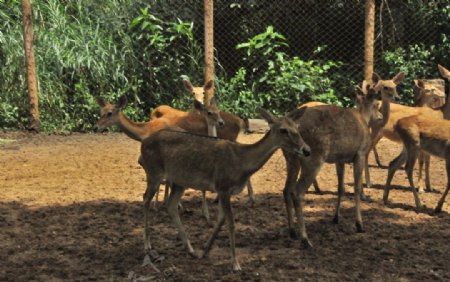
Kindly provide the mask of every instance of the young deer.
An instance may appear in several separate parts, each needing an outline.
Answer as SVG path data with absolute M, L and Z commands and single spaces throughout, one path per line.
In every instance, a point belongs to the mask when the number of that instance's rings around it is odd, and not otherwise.
M 416 115 L 400 119 L 395 126 L 395 129 L 404 144 L 404 148 L 398 157 L 390 163 L 386 185 L 384 191 L 383 200 L 386 205 L 388 203 L 388 199 L 391 181 L 397 169 L 406 161 L 406 169 L 408 178 L 414 197 L 417 211 L 421 210 L 421 203 L 413 182 L 413 169 L 420 150 L 424 151 L 429 154 L 445 159 L 448 180 L 446 189 L 438 203 L 435 209 L 436 213 L 441 212 L 443 204 L 450 188 L 450 121 L 442 119 L 435 119 L 422 115 Z
M 207 109 L 204 111 L 207 115 L 204 115 L 207 128 L 195 131 L 184 128 L 188 131 L 220 138 L 232 141 L 236 141 L 239 134 L 244 127 L 244 121 L 240 118 L 230 113 L 220 111 L 216 110 L 220 115 L 223 121 L 218 123 L 211 117 L 215 114 Z M 178 118 L 187 115 L 188 113 L 174 109 L 168 106 L 158 106 L 152 113 L 151 118 L 154 119 L 162 118 L 171 119 Z M 182 80 L 185 87 L 194 97 L 194 101 L 204 102 L 203 101 L 205 93 L 213 86 L 213 81 L 211 80 L 206 83 L 203 87 L 196 87 L 191 84 L 191 82 L 187 80 Z M 253 205 L 255 201 L 253 189 L 250 179 L 248 180 L 247 187 L 248 195 L 250 204 Z M 211 101 L 214 105 L 216 109 L 216 101 L 214 97 Z M 168 190 L 166 189 L 164 200 L 165 202 Z M 203 193 L 204 200 L 202 201 L 206 204 L 206 198 Z
M 372 148 L 374 148 L 381 138 L 385 137 L 395 142 L 400 143 L 401 141 L 400 137 L 394 129 L 394 125 L 401 119 L 409 116 L 418 115 L 425 115 L 431 118 L 440 119 L 450 119 L 450 96 L 448 96 L 446 101 L 444 105 L 435 109 L 433 109 L 426 107 L 412 107 L 396 104 L 392 104 L 391 106 L 389 119 L 386 125 L 382 127 L 375 125 L 371 128 L 373 133 L 372 135 L 373 139 Z M 427 190 L 431 190 L 430 185 L 429 166 L 425 166 L 425 181 Z M 450 72 L 446 69 L 440 65 L 438 65 L 439 70 L 442 76 L 450 80 Z
M 194 189 L 217 192 L 219 199 L 219 211 L 218 218 L 211 235 L 206 243 L 202 257 L 207 255 L 222 225 L 227 219 L 230 242 L 232 266 L 235 271 L 241 269 L 235 255 L 234 219 L 230 201 L 230 196 L 241 192 L 250 176 L 262 167 L 279 147 L 295 155 L 310 155 L 310 150 L 301 137 L 298 130 L 298 124 L 294 123 L 291 118 L 285 117 L 276 119 L 268 112 L 261 109 L 262 116 L 268 121 L 271 129 L 261 140 L 254 144 L 240 144 L 226 140 L 210 138 L 177 131 L 163 130 L 146 139 L 142 144 L 141 150 L 143 165 L 147 175 L 147 187 L 144 203 L 144 219 L 145 223 L 144 234 L 145 251 L 151 249 L 148 226 L 149 212 L 149 203 L 157 191 L 160 181 L 164 178 L 171 182 L 172 188 L 167 207 L 168 212 L 177 228 L 179 236 L 188 252 L 193 256 L 198 256 L 192 247 L 180 219 L 177 208 L 178 203 L 183 194 L 186 187 L 195 187 Z M 288 116 L 295 118 L 302 113 L 304 109 L 300 109 L 293 112 Z
M 345 109 L 329 105 L 306 108 L 304 114 L 294 120 L 301 125 L 299 131 L 305 141 L 311 148 L 311 156 L 307 159 L 303 157 L 298 157 L 287 151 L 283 152 L 287 161 L 287 178 L 285 187 L 283 192 L 287 209 L 288 225 L 291 236 L 296 236 L 295 231 L 292 227 L 292 208 L 294 208 L 297 219 L 297 226 L 299 230 L 302 244 L 307 247 L 313 247 L 307 236 L 303 216 L 303 201 L 305 193 L 317 175 L 324 163 L 335 163 L 338 179 L 338 196 L 334 222 L 339 223 L 340 204 L 344 189 L 344 173 L 345 163 L 353 163 L 356 216 L 356 226 L 358 232 L 363 232 L 363 227 L 360 209 L 360 201 L 362 186 L 361 176 L 371 142 L 368 124 L 374 110 L 372 104 L 377 102 L 375 93 L 384 84 L 376 84 L 368 95 L 363 98 L 367 100 L 364 109 Z M 391 91 L 382 91 L 383 113 L 388 114 L 390 101 L 396 93 Z M 400 80 L 404 74 L 400 73 L 395 77 L 394 81 Z M 301 167 L 300 179 L 296 182 L 296 180 Z
M 102 98 L 97 98 L 97 102 L 101 108 L 101 116 L 97 123 L 97 129 L 101 130 L 114 125 L 118 127 L 129 137 L 140 142 L 162 129 L 170 127 L 177 127 L 190 132 L 197 133 L 202 133 L 208 130 L 204 119 L 208 119 L 210 122 L 223 123 L 216 105 L 214 99 L 212 100 L 210 105 L 206 107 L 194 99 L 194 110 L 183 115 L 169 119 L 163 118 L 154 119 L 147 122 L 133 122 L 121 111 L 127 104 L 127 98 L 124 96 L 120 97 L 117 105 L 113 105 L 104 101 Z M 205 196 L 203 194 L 202 203 L 202 212 L 208 223 L 210 223 L 208 207 Z M 166 183 L 166 193 L 168 193 L 168 188 Z

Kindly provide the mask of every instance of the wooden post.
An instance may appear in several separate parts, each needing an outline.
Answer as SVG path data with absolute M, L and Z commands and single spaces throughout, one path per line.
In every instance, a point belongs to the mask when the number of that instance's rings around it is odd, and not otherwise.
M 213 0 L 204 0 L 204 41 L 205 71 L 204 75 L 205 79 L 205 83 L 215 78 L 214 72 L 214 37 L 213 14 L 213 10 L 214 6 L 213 4 Z M 209 105 L 210 101 L 214 94 L 214 84 L 211 89 L 205 93 L 205 105 Z
M 24 51 L 27 73 L 27 84 L 29 104 L 29 123 L 28 128 L 29 130 L 38 132 L 40 127 L 39 111 L 38 104 L 38 93 L 34 54 L 33 47 L 33 39 L 32 20 L 31 5 L 30 0 L 23 0 L 22 3 L 23 16 L 24 32 Z
M 365 51 L 364 60 L 364 79 L 371 82 L 374 66 L 374 32 L 375 20 L 374 22 L 375 14 L 375 0 L 366 0 L 365 7 L 365 45 L 364 53 Z

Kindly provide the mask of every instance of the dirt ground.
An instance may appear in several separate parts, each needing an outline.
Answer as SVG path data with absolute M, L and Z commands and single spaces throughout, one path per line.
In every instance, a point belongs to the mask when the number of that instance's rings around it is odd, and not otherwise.
M 345 181 L 347 193 L 343 200 L 342 218 L 338 225 L 332 223 L 336 197 L 337 183 L 334 165 L 325 165 L 317 179 L 323 190 L 323 195 L 307 193 L 305 209 L 306 227 L 314 249 L 301 249 L 299 241 L 290 239 L 286 232 L 286 214 L 282 194 L 285 177 L 285 162 L 278 150 L 265 166 L 252 177 L 257 202 L 253 208 L 248 205 L 246 191 L 232 199 L 236 222 L 236 237 L 237 255 L 243 271 L 239 273 L 232 272 L 229 257 L 228 231 L 223 227 L 208 259 L 195 259 L 188 256 L 177 238 L 176 230 L 163 206 L 153 213 L 151 232 L 152 243 L 160 259 L 144 266 L 142 196 L 145 189 L 145 175 L 137 162 L 140 144 L 120 133 L 56 135 L 30 135 L 23 133 L 0 133 L 0 281 L 181 281 L 233 281 L 237 280 L 272 281 L 450 281 L 450 199 L 444 204 L 443 212 L 438 215 L 431 214 L 447 183 L 443 160 L 432 159 L 432 178 L 434 192 L 419 194 L 426 208 L 421 213 L 415 213 L 413 197 L 403 170 L 398 171 L 393 181 L 394 186 L 390 196 L 391 204 L 386 207 L 380 202 L 388 170 L 374 166 L 374 159 L 370 159 L 373 187 L 365 191 L 374 201 L 361 204 L 366 233 L 355 233 L 352 169 L 347 165 Z M 200 249 L 212 230 L 201 216 L 200 193 L 188 189 L 182 201 L 186 211 L 180 215 L 195 249 Z M 400 146 L 383 139 L 379 146 L 382 161 L 385 165 L 400 152 Z M 256 142 L 262 135 L 241 135 L 239 141 L 246 143 Z M 215 195 L 209 194 L 210 210 L 214 220 L 218 206 L 211 202 Z

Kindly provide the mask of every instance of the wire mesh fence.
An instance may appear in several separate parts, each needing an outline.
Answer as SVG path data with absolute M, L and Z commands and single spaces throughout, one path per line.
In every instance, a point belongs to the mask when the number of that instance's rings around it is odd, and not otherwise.
M 74 123 L 68 129 L 82 129 L 97 109 L 93 96 L 106 96 L 114 101 L 121 95 L 127 95 L 132 107 L 127 107 L 127 115 L 140 120 L 153 108 L 162 103 L 185 109 L 190 106 L 190 99 L 183 87 L 180 77 L 188 77 L 195 86 L 203 83 L 204 1 L 192 0 L 143 0 L 133 1 L 111 0 L 100 3 L 88 0 L 63 2 L 50 0 L 34 2 L 35 53 L 39 79 L 40 100 L 43 119 L 58 124 Z M 279 113 L 292 109 L 295 105 L 312 99 L 344 105 L 350 104 L 346 91 L 363 79 L 364 49 L 365 0 L 214 0 L 214 40 L 218 93 L 223 93 L 222 108 L 247 117 L 255 113 L 256 106 L 265 106 Z M 409 80 L 403 86 L 411 88 L 410 96 L 405 101 L 412 97 L 412 82 L 414 78 L 438 78 L 436 64 L 450 65 L 449 21 L 450 7 L 447 0 L 375 0 L 375 70 L 383 77 L 391 77 L 400 70 L 405 71 Z M 0 60 L 9 66 L 0 70 L 0 89 L 4 95 L 0 99 L 0 107 L 8 110 L 0 111 L 0 119 L 10 127 L 25 123 L 26 111 L 26 99 L 18 99 L 17 93 L 25 92 L 25 78 L 17 74 L 23 72 L 20 12 L 19 2 L 9 1 L 0 4 L 1 31 L 0 36 Z M 447 47 L 436 50 L 444 41 Z

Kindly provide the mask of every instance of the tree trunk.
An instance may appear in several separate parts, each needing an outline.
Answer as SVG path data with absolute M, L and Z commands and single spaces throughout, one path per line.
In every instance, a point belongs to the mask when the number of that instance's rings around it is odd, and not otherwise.
M 205 63 L 205 83 L 215 78 L 214 73 L 214 38 L 213 15 L 213 10 L 214 6 L 213 4 L 213 0 L 204 0 L 204 35 L 205 43 L 204 41 Z M 211 89 L 205 93 L 205 105 L 209 105 L 210 101 L 214 94 L 214 84 Z
M 375 0 L 366 0 L 365 7 L 365 47 L 364 64 L 364 79 L 371 82 L 374 66 L 374 32 L 375 4 Z
M 40 127 L 39 113 L 38 104 L 38 95 L 37 80 L 35 68 L 35 63 L 33 47 L 33 39 L 32 20 L 31 5 L 30 0 L 23 0 L 22 3 L 23 12 L 24 34 L 24 46 L 25 58 L 27 73 L 27 84 L 29 104 L 29 123 L 28 128 L 29 130 L 38 132 Z

